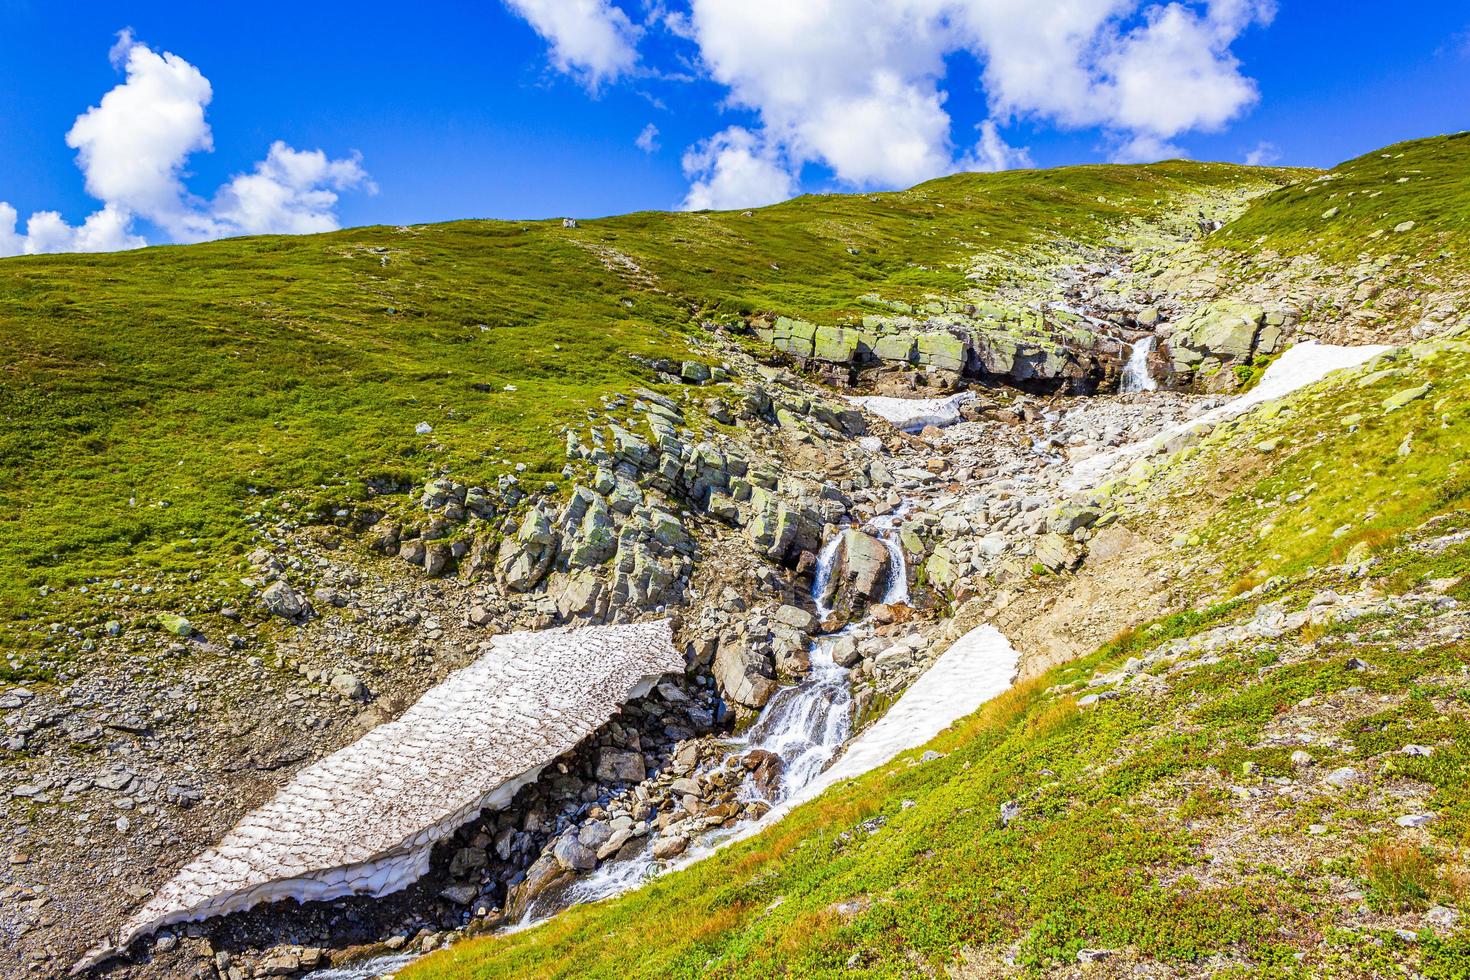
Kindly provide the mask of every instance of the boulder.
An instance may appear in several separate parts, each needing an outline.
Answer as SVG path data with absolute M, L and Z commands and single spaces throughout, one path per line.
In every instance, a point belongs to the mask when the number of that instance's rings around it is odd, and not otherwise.
M 519 884 L 512 887 L 507 894 L 506 907 L 507 918 L 511 921 L 518 921 L 535 899 L 548 890 L 569 877 L 572 873 L 550 852 L 539 857 L 527 871 L 525 877 Z
M 872 603 L 881 599 L 886 591 L 890 575 L 890 556 L 884 543 L 860 530 L 849 528 L 842 531 L 829 574 L 821 589 L 819 598 L 827 607 L 844 616 L 851 616 L 860 612 Z
M 790 605 L 781 605 L 773 615 L 773 619 L 777 622 L 790 627 L 806 635 L 811 635 L 816 631 L 818 625 L 815 617 L 810 613 L 798 607 Z
M 608 503 L 601 494 L 583 487 L 576 487 L 563 515 L 564 546 L 562 550 L 563 563 L 568 568 L 579 569 L 601 564 L 613 556 L 617 544 L 616 531 Z
M 967 358 L 967 347 L 964 341 L 949 334 L 920 334 L 916 339 L 915 345 L 917 349 L 915 360 L 920 364 L 939 370 L 959 372 L 964 369 Z
M 774 694 L 778 686 L 774 678 L 774 669 L 769 656 L 753 649 L 742 640 L 722 640 L 713 662 L 713 674 L 723 695 L 729 700 L 746 707 L 758 709 L 764 706 Z
M 634 783 L 641 782 L 646 776 L 646 765 L 642 754 L 630 750 L 611 747 L 604 747 L 598 751 L 595 772 L 596 779 L 600 782 L 607 783 L 615 782 Z
M 1259 334 L 1266 321 L 1266 312 L 1261 306 L 1228 300 L 1203 305 L 1173 326 L 1169 336 L 1169 348 L 1173 361 L 1173 370 L 1177 372 L 1193 371 L 1209 358 L 1217 362 L 1236 361 L 1247 364 L 1257 351 Z M 1268 340 L 1271 347 L 1275 347 L 1280 335 L 1278 328 Z
M 1080 564 L 1082 556 L 1072 539 L 1057 533 L 1048 533 L 1038 539 L 1035 546 L 1035 555 L 1037 562 L 1052 572 L 1070 571 Z
M 778 755 L 767 750 L 755 749 L 742 756 L 742 765 L 749 772 L 758 790 L 769 800 L 774 801 L 779 793 L 781 776 L 784 770 L 784 760 Z
M 309 607 L 305 599 L 285 582 L 278 580 L 266 588 L 261 596 L 262 603 L 271 614 L 293 620 L 303 616 Z

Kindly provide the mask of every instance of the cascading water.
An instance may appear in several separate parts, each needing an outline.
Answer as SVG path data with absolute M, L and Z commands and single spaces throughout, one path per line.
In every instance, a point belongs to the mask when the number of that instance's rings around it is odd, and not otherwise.
M 881 602 L 888 605 L 906 604 L 909 599 L 909 594 L 906 559 L 896 525 L 907 508 L 907 503 L 890 514 L 874 519 L 873 525 L 879 532 L 879 537 L 889 554 L 889 576 L 886 590 Z
M 1148 369 L 1148 358 L 1155 344 L 1155 337 L 1148 335 L 1133 344 L 1129 358 L 1125 364 L 1120 382 L 1119 393 L 1127 393 L 1157 390 L 1157 384 L 1150 375 Z
M 835 564 L 836 556 L 842 540 L 842 534 L 840 530 L 819 550 L 810 593 L 819 621 L 825 620 L 833 611 L 825 602 L 825 596 Z
M 783 768 L 777 802 L 784 800 L 803 787 L 823 769 L 850 733 L 850 696 L 846 669 L 836 664 L 827 649 L 832 638 L 823 636 L 814 642 L 810 655 L 811 668 L 802 683 L 779 690 L 744 736 L 743 748 L 770 751 L 782 759 Z

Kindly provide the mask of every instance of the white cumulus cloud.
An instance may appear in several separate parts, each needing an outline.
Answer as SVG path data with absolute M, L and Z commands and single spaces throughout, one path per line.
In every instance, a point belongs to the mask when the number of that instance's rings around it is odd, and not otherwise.
M 507 6 L 526 21 L 549 44 L 552 61 L 557 68 L 579 78 L 590 89 L 595 90 L 601 83 L 615 79 L 631 71 L 638 61 L 636 46 L 641 31 L 622 10 L 607 0 L 505 0 Z
M 1275 163 L 1281 159 L 1280 149 L 1274 144 L 1267 141 L 1260 141 L 1254 148 L 1247 152 L 1244 162 L 1249 166 L 1267 166 Z
M 505 0 L 551 42 L 553 64 L 593 83 L 627 73 L 640 59 L 639 40 L 658 31 L 681 71 L 689 61 L 725 90 L 724 108 L 749 112 L 755 121 L 731 127 L 692 150 L 690 203 L 712 201 L 716 185 L 782 187 L 809 162 L 829 168 L 839 183 L 858 188 L 903 186 L 963 168 L 993 169 L 1029 165 L 1029 155 L 1004 143 L 999 127 L 1020 119 L 1070 129 L 1098 128 L 1114 159 L 1131 161 L 1186 155 L 1177 139 L 1191 132 L 1218 130 L 1254 104 L 1260 94 L 1231 49 L 1241 34 L 1254 25 L 1270 24 L 1275 0 L 800 0 L 664 0 L 646 5 L 646 25 L 637 27 L 607 0 Z M 956 54 L 976 59 L 989 117 L 973 147 L 954 137 L 947 101 L 953 90 L 946 68 Z M 570 57 L 572 38 L 599 37 L 598 56 Z M 658 68 L 645 59 L 645 74 Z
M 335 211 L 339 191 L 361 188 L 370 191 L 376 189 L 357 156 L 333 160 L 320 150 L 298 151 L 278 140 L 271 145 L 267 159 L 259 163 L 253 173 L 236 176 L 219 190 L 213 203 L 212 218 L 231 234 L 289 233 L 311 233 L 334 230 L 338 227 Z
M 723 210 L 761 206 L 792 197 L 796 188 L 796 178 L 768 144 L 747 129 L 738 126 L 729 128 L 690 149 L 683 158 L 684 173 L 693 181 L 683 206 L 688 210 Z
M 212 97 L 212 87 L 195 66 L 169 52 L 159 55 L 124 31 L 112 51 L 113 62 L 125 68 L 127 78 L 77 118 L 65 140 L 75 150 L 88 193 L 117 210 L 151 220 L 175 237 L 188 236 L 192 217 L 180 173 L 191 153 L 213 150 L 212 137 L 204 112 Z
M 1000 133 L 997 123 L 993 120 L 987 120 L 979 125 L 980 138 L 974 149 L 960 160 L 960 170 L 993 172 L 1032 166 L 1033 162 L 1028 148 L 1013 146 L 1007 143 Z
M 194 153 L 213 150 L 212 133 L 204 114 L 213 94 L 210 84 L 196 66 L 171 53 L 157 53 L 124 30 L 109 53 L 114 65 L 124 71 L 126 78 L 76 119 L 65 140 L 76 151 L 86 190 L 104 206 L 74 227 L 54 211 L 37 211 L 20 232 L 15 207 L 0 201 L 0 255 L 117 250 L 144 246 L 147 240 L 135 230 L 135 221 L 147 222 L 175 242 L 190 242 L 237 234 L 318 232 L 339 227 L 335 212 L 339 192 L 348 189 L 376 190 L 356 156 L 331 160 L 321 150 L 297 151 L 278 140 L 252 173 L 235 176 L 206 202 L 192 195 L 184 184 L 186 162 Z

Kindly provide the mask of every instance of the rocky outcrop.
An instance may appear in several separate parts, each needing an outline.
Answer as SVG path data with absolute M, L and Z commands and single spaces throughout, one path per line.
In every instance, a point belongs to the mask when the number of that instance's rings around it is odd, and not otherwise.
M 857 369 L 886 365 L 918 368 L 944 377 L 985 376 L 1021 385 L 1083 393 L 1092 392 L 1104 378 L 1119 371 L 1121 351 L 1117 342 L 1097 333 L 1077 314 L 936 297 L 918 306 L 866 296 L 863 300 L 888 312 L 866 314 L 858 325 L 818 325 L 782 316 L 756 332 L 773 347 L 798 360 L 844 365 Z
M 536 586 L 547 573 L 556 555 L 560 537 L 547 516 L 539 509 L 531 508 L 527 512 L 514 536 L 506 538 L 500 545 L 497 563 L 499 576 L 507 588 L 519 592 L 528 591 Z
M 1166 349 L 1172 371 L 1178 374 L 1194 374 L 1206 380 L 1231 364 L 1250 364 L 1254 358 L 1277 353 L 1281 348 L 1285 315 L 1277 311 L 1269 311 L 1258 305 L 1228 300 L 1222 300 L 1202 305 L 1182 319 L 1159 329 L 1160 335 L 1166 338 Z

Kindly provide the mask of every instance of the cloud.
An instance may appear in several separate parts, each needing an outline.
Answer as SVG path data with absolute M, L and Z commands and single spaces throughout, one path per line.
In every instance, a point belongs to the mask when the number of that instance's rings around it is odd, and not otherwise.
M 175 242 L 191 242 L 237 234 L 318 232 L 336 229 L 338 192 L 349 189 L 376 190 L 356 155 L 333 160 L 320 150 L 298 151 L 278 141 L 251 173 L 235 176 L 207 202 L 191 195 L 184 183 L 186 161 L 195 153 L 213 151 L 212 134 L 204 113 L 213 96 L 211 85 L 196 66 L 169 52 L 157 53 L 124 30 L 108 54 L 113 64 L 125 73 L 125 79 L 76 119 L 65 140 L 76 151 L 86 190 L 104 205 L 78 226 L 71 226 L 55 211 L 38 211 L 27 220 L 24 234 L 17 230 L 18 216 L 11 205 L 0 201 L 0 255 L 71 251 L 106 251 L 142 247 L 147 240 L 133 229 L 136 221 L 146 222 Z
M 649 123 L 643 129 L 635 141 L 635 146 L 645 153 L 652 154 L 661 147 L 658 141 L 659 131 L 655 124 Z
M 1274 19 L 1275 0 L 805 0 L 655 0 L 644 4 L 645 23 L 637 27 L 609 0 L 505 0 L 551 43 L 552 64 L 592 86 L 639 69 L 640 78 L 666 77 L 653 56 L 669 58 L 681 72 L 688 63 L 725 89 L 724 108 L 751 116 L 696 148 L 690 200 L 704 202 L 729 175 L 762 175 L 747 186 L 777 188 L 809 162 L 829 168 L 838 183 L 857 188 L 902 186 L 964 168 L 1001 168 L 1029 163 L 1025 153 L 1006 146 L 997 127 L 1022 118 L 1070 129 L 1099 129 L 1116 160 L 1186 155 L 1176 140 L 1189 132 L 1218 130 L 1256 103 L 1260 93 L 1230 49 L 1244 31 Z M 948 61 L 958 54 L 976 59 L 990 116 L 975 147 L 956 146 L 949 110 Z M 662 38 L 642 59 L 637 45 L 653 32 Z
M 75 150 L 88 193 L 119 211 L 140 216 L 159 225 L 174 237 L 190 237 L 193 218 L 181 177 L 183 167 L 191 153 L 213 150 L 211 129 L 205 119 L 205 108 L 213 97 L 210 84 L 197 68 L 172 53 L 157 54 L 124 30 L 109 55 L 115 64 L 124 68 L 127 78 L 77 118 L 65 140 Z
M 1262 141 L 1246 154 L 1244 163 L 1249 166 L 1264 166 L 1272 164 L 1282 159 L 1278 146 L 1266 141 Z
M 953 168 L 948 138 L 949 121 L 937 83 L 944 67 L 945 32 L 929 0 L 809 0 L 800 4 L 779 0 L 692 0 L 690 26 L 708 75 L 728 89 L 728 103 L 757 114 L 766 138 L 796 160 L 824 162 L 842 182 L 857 186 L 887 186 L 912 183 Z
M 56 211 L 35 212 L 28 220 L 24 234 L 17 231 L 18 214 L 9 203 L 0 202 L 0 256 L 57 252 L 95 252 L 124 250 L 145 246 L 143 237 L 130 233 L 130 217 L 113 205 L 108 205 L 91 215 L 79 226 L 69 226 Z
M 529 23 L 536 32 L 551 45 L 551 59 L 555 67 L 577 78 L 591 90 L 595 90 L 604 82 L 613 80 L 630 72 L 638 62 L 636 44 L 642 32 L 623 11 L 608 0 L 505 0 L 506 6 Z
M 1189 154 L 1184 148 L 1150 133 L 1136 133 L 1131 136 L 1114 140 L 1114 147 L 1108 158 L 1111 162 L 1125 164 L 1152 163 L 1169 159 L 1187 158 Z
M 692 183 L 683 205 L 686 210 L 725 210 L 770 204 L 794 196 L 797 180 L 775 153 L 773 148 L 747 129 L 736 126 L 727 129 L 690 149 L 683 158 L 683 171 Z
M 979 125 L 980 139 L 973 151 L 960 160 L 960 169 L 970 171 L 993 172 L 1033 166 L 1033 162 L 1028 148 L 1011 146 L 1004 141 L 994 120 L 987 120 Z
M 344 159 L 329 159 L 322 150 L 297 151 L 279 140 L 271 145 L 267 158 L 258 164 L 253 173 L 236 176 L 219 190 L 213 203 L 212 217 L 218 227 L 229 234 L 289 233 L 304 234 L 335 230 L 338 224 L 334 210 L 338 200 L 338 191 L 360 188 L 371 193 L 377 189 L 362 166 L 358 154 Z

